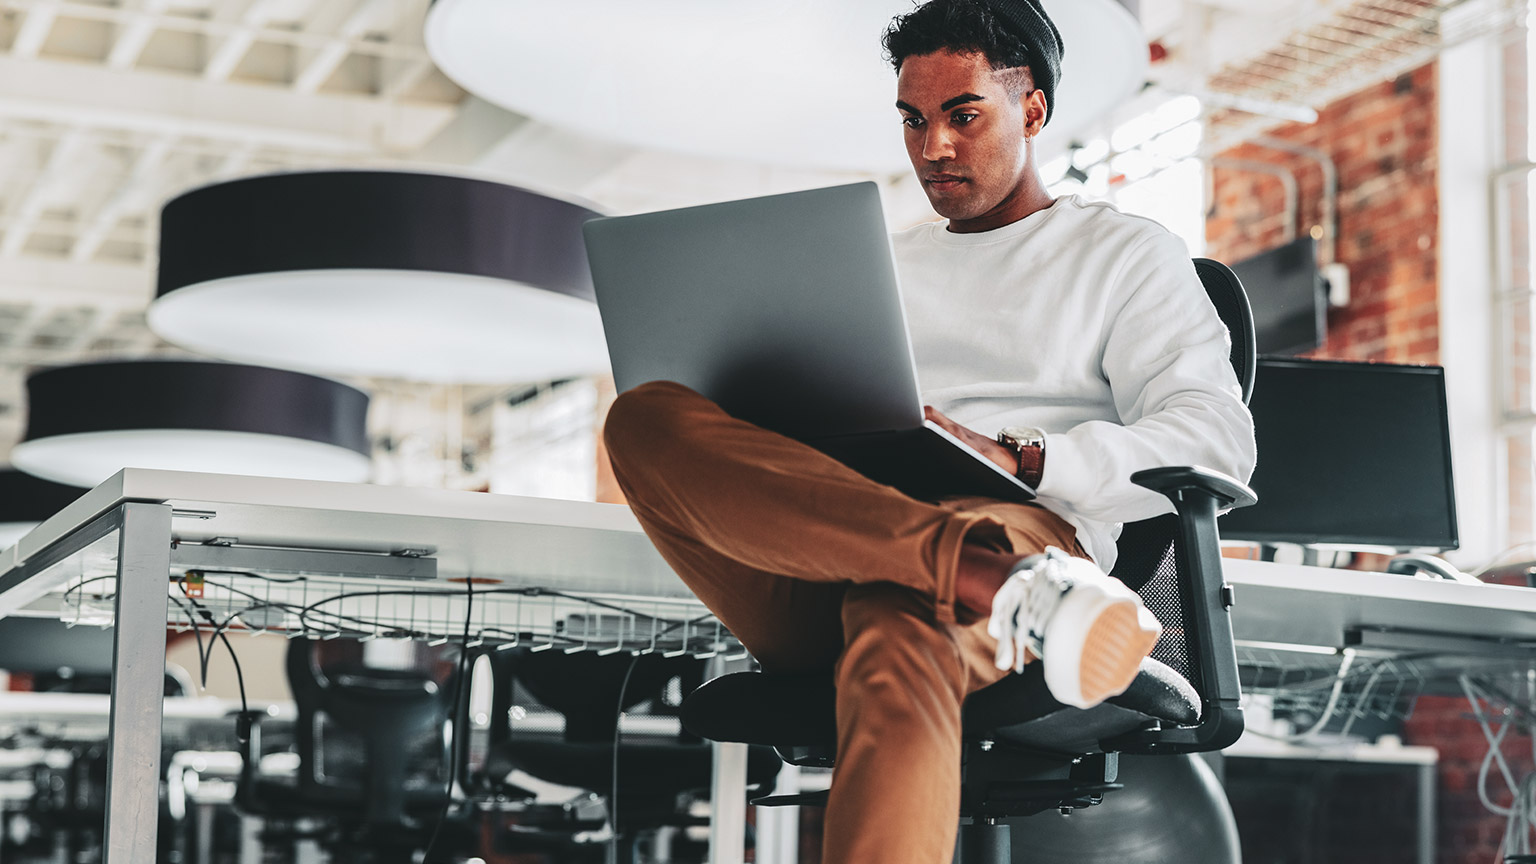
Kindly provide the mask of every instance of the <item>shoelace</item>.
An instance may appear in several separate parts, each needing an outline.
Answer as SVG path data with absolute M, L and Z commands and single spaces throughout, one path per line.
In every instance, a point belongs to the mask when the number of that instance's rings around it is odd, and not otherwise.
M 1055 547 L 1048 547 L 1044 554 L 1025 560 L 994 597 L 987 633 L 999 641 L 995 660 L 996 669 L 1021 672 L 1025 665 L 1026 651 L 1032 647 L 1038 656 L 1043 650 L 1043 634 L 1034 629 L 1047 620 L 1071 586 L 1063 571 L 1068 557 L 1065 552 Z

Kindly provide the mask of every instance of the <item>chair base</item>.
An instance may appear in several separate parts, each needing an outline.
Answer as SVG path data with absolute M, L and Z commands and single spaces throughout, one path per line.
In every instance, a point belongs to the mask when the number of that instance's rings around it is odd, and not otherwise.
M 1119 761 L 1118 753 L 1102 753 L 1075 757 L 1029 750 L 1000 743 L 969 742 L 964 755 L 960 815 L 979 821 L 1027 816 L 1053 809 L 1068 810 L 1081 809 L 1099 804 L 1105 793 L 1124 788 L 1117 782 Z
M 1009 824 L 993 821 L 979 821 L 973 824 L 959 826 L 954 864 L 1011 864 L 1011 832 Z

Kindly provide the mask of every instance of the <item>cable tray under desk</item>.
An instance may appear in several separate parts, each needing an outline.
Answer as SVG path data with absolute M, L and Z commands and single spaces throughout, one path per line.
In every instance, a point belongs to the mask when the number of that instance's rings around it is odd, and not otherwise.
M 1411 713 L 1414 702 L 1431 680 L 1414 660 L 1400 657 L 1354 657 L 1347 666 L 1342 653 L 1290 650 L 1280 647 L 1262 647 L 1238 643 L 1237 654 L 1245 708 L 1262 699 L 1274 714 L 1307 718 L 1321 718 L 1333 701 L 1332 715 L 1352 724 L 1358 720 L 1402 721 Z M 1340 695 L 1332 697 L 1336 686 Z
M 1536 650 L 1501 644 L 1502 651 L 1482 650 L 1468 640 L 1406 638 L 1412 634 L 1390 634 L 1404 639 L 1376 638 L 1375 631 L 1349 633 L 1350 648 L 1333 650 L 1238 641 L 1236 646 L 1245 707 L 1261 699 L 1272 713 L 1319 719 L 1324 713 L 1351 728 L 1357 721 L 1399 722 L 1409 717 L 1419 696 L 1427 694 L 1461 694 L 1459 679 L 1465 675 L 1492 682 L 1523 679 L 1536 668 Z
M 252 634 L 271 633 L 320 639 L 412 639 L 438 644 L 465 640 L 467 611 L 468 645 L 608 654 L 629 652 L 708 657 L 718 654 L 743 655 L 743 648 L 697 600 L 561 591 L 550 587 L 417 581 L 409 576 L 371 578 L 314 573 L 279 575 L 279 567 L 266 572 L 225 570 L 177 564 L 175 556 L 167 581 L 167 624 L 177 631 L 221 629 Z M 116 576 L 115 538 L 109 536 L 55 566 L 69 569 L 56 590 L 28 606 L 26 614 L 56 616 L 69 625 L 109 625 L 112 621 Z M 259 561 L 264 553 L 276 564 L 303 560 L 322 570 L 343 570 L 364 556 L 315 550 L 246 550 L 240 560 Z M 205 555 L 190 555 L 183 560 L 205 561 Z M 341 557 L 339 562 L 323 561 L 327 554 Z M 383 556 L 371 556 L 372 561 L 396 561 Z M 431 559 L 410 559 L 429 565 Z

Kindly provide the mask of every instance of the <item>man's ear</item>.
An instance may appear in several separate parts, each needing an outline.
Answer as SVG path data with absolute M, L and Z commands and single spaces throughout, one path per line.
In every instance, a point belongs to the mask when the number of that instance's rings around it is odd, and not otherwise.
M 1045 124 L 1047 113 L 1047 104 L 1043 90 L 1036 88 L 1027 92 L 1020 97 L 1024 122 L 1023 133 L 1026 138 L 1032 138 L 1039 134 Z

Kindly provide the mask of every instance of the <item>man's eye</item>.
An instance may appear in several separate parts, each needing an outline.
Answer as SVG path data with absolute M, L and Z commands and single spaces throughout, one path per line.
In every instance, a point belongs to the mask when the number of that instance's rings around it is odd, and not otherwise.
M 971 113 L 962 113 L 953 115 L 952 120 L 956 125 L 967 125 L 979 115 Z
M 917 129 L 921 124 L 922 120 L 918 117 L 907 117 L 902 120 L 903 125 L 910 129 Z

